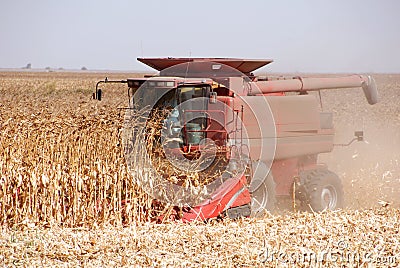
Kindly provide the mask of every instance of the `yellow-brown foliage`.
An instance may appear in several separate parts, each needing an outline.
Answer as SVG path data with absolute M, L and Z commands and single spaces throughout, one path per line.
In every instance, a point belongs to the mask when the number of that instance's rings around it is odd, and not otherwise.
M 38 73 L 34 74 L 11 74 L 7 73 L 2 75 L 0 89 L 1 128 L 0 145 L 0 223 L 4 225 L 16 225 L 23 222 L 57 223 L 67 226 L 84 226 L 107 221 L 114 224 L 129 223 L 133 221 L 148 220 L 152 200 L 137 187 L 127 172 L 121 142 L 121 132 L 123 121 L 123 112 L 116 108 L 125 105 L 125 85 L 110 87 L 104 93 L 107 98 L 101 103 L 90 99 L 96 80 L 101 78 L 99 74 L 82 76 L 75 80 L 74 74 L 59 73 L 55 74 Z

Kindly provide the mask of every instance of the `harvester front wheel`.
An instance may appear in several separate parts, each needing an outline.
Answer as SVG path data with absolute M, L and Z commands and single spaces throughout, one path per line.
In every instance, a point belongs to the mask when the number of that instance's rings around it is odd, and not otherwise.
M 266 211 L 271 211 L 275 208 L 276 200 L 275 189 L 276 185 L 271 174 L 268 174 L 266 178 L 261 182 L 257 183 L 258 187 L 251 191 L 250 190 L 251 198 L 251 217 L 260 217 L 264 216 Z
M 311 172 L 306 176 L 305 181 L 303 188 L 306 194 L 305 199 L 305 206 L 309 208 L 313 211 L 318 212 L 326 210 L 336 210 L 343 207 L 344 200 L 344 196 L 342 183 L 339 177 L 334 173 L 328 170 L 316 170 Z

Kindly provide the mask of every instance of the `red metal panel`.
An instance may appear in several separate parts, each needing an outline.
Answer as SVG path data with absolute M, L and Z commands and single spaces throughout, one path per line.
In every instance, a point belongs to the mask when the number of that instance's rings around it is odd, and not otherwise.
M 241 176 L 234 178 L 228 179 L 214 194 L 210 199 L 194 207 L 189 211 L 183 213 L 182 218 L 182 222 L 188 222 L 196 220 L 203 220 L 217 217 L 226 209 L 228 204 L 232 199 L 237 192 L 241 190 L 245 186 L 247 182 L 246 177 L 242 174 Z M 247 189 L 245 189 L 232 204 L 231 207 L 238 206 L 250 203 L 250 195 Z
M 274 160 L 272 167 L 272 173 L 274 180 L 276 184 L 276 195 L 289 195 L 291 190 L 294 179 L 298 174 L 298 170 L 297 166 L 298 162 L 298 158 L 290 158 L 292 159 L 280 160 Z
M 229 66 L 237 70 L 246 74 L 252 72 L 257 69 L 262 67 L 274 61 L 270 59 L 245 59 L 223 58 L 138 58 L 137 60 L 159 71 L 180 64 L 190 62 L 214 62 L 224 64 Z

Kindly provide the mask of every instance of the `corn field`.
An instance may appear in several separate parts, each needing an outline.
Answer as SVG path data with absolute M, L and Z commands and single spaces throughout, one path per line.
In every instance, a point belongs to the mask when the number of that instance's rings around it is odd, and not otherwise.
M 1 72 L 0 77 L 0 265 L 7 266 L 133 266 L 204 266 L 331 267 L 395 267 L 400 264 L 399 204 L 400 192 L 400 109 L 398 104 L 400 81 L 400 75 L 381 75 L 376 77 L 381 96 L 381 103 L 373 107 L 366 106 L 361 92 L 347 91 L 323 93 L 325 109 L 334 111 L 337 128 L 337 143 L 346 140 L 354 125 L 364 127 L 368 144 L 359 144 L 345 150 L 339 150 L 321 157 L 344 181 L 347 209 L 335 212 L 314 213 L 285 211 L 281 214 L 267 214 L 264 219 L 219 220 L 186 224 L 155 224 L 151 220 L 171 209 L 155 203 L 137 184 L 137 178 L 128 172 L 123 147 L 124 110 L 118 109 L 127 105 L 126 85 L 111 85 L 103 90 L 103 100 L 98 102 L 91 99 L 96 81 L 105 78 L 103 74 L 94 73 L 42 72 Z M 326 257 L 336 252 L 336 259 L 318 259 L 309 254 L 327 252 Z M 123 79 L 139 75 L 112 73 L 113 79 Z M 353 254 L 351 259 L 342 259 L 343 254 Z M 355 254 L 370 254 L 367 259 Z M 359 123 L 356 118 L 364 118 L 365 122 Z
M 151 207 L 151 199 L 139 189 L 127 173 L 121 142 L 121 132 L 123 121 L 123 113 L 115 108 L 125 105 L 125 99 L 111 98 L 99 104 L 91 99 L 93 83 L 98 78 L 92 76 L 78 80 L 62 76 L 59 80 L 50 79 L 44 73 L 39 78 L 16 76 L 1 79 L 1 104 L 0 171 L 1 175 L 0 188 L 1 225 L 17 225 L 25 222 L 36 223 L 60 224 L 64 226 L 86 226 L 107 221 L 113 224 L 127 224 L 133 221 L 145 221 L 150 215 L 147 210 Z M 126 92 L 124 87 L 105 93 L 111 96 L 121 96 L 121 91 Z

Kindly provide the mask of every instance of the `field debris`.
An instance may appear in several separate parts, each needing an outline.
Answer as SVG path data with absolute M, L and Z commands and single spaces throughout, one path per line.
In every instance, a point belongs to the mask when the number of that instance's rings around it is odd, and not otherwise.
M 263 219 L 252 219 L 213 221 L 207 224 L 199 222 L 188 224 L 134 224 L 124 228 L 107 225 L 88 228 L 64 228 L 54 227 L 50 228 L 23 226 L 17 231 L 4 227 L 0 236 L 0 265 L 59 266 L 63 265 L 95 267 L 104 266 L 130 266 L 139 264 L 145 266 L 220 266 L 235 266 L 239 265 L 277 267 L 294 266 L 301 267 L 339 267 L 343 265 L 349 267 L 368 265 L 375 267 L 397 267 L 400 263 L 400 233 L 400 213 L 398 209 L 377 209 L 314 213 L 288 213 L 284 215 L 269 215 Z

